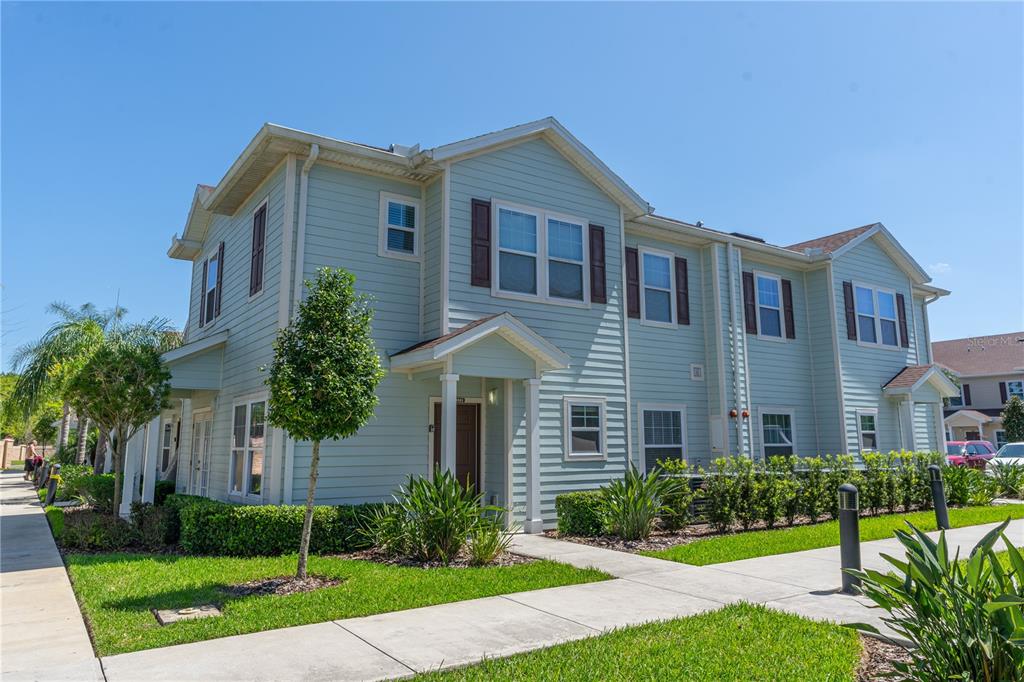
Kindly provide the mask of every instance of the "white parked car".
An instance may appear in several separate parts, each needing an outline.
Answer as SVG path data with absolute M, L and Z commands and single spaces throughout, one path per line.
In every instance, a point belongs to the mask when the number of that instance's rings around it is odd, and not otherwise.
M 990 473 L 995 466 L 1010 465 L 1024 467 L 1024 441 L 1004 444 L 996 453 L 994 457 L 988 461 L 986 468 Z

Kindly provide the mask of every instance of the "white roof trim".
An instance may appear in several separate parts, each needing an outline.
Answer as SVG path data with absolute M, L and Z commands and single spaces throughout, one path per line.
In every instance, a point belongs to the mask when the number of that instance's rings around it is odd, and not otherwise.
M 423 155 L 435 162 L 450 161 L 485 150 L 492 147 L 539 135 L 552 136 L 564 145 L 563 151 L 568 153 L 576 163 L 589 166 L 605 185 L 603 189 L 631 210 L 629 218 L 652 213 L 654 208 L 598 157 L 552 116 L 535 121 L 426 150 Z
M 939 367 L 933 365 L 910 387 L 883 388 L 883 393 L 887 395 L 902 395 L 907 394 L 911 395 L 926 383 L 931 383 L 941 396 L 945 398 L 960 396 L 960 390 L 942 371 Z
M 995 418 L 989 416 L 971 409 L 961 409 L 944 418 L 944 424 L 952 424 L 954 420 L 958 418 L 970 420 L 980 425 L 993 422 Z
M 194 342 L 182 346 L 176 349 L 164 353 L 161 357 L 162 361 L 167 364 L 171 364 L 225 344 L 228 338 L 229 330 L 226 329 Z
M 558 348 L 510 314 L 506 312 L 462 334 L 457 333 L 447 340 L 436 345 L 400 353 L 391 357 L 391 369 L 399 371 L 413 371 L 432 364 L 493 334 L 499 335 L 518 349 L 535 360 L 539 371 L 546 371 L 565 368 L 569 366 L 570 357 Z
M 915 278 L 914 285 L 925 285 L 932 280 L 927 273 L 886 228 L 883 224 L 879 222 L 838 249 L 831 253 L 831 258 L 835 260 L 864 242 L 876 236 L 881 236 L 884 240 L 883 250 L 900 263 L 905 271 Z

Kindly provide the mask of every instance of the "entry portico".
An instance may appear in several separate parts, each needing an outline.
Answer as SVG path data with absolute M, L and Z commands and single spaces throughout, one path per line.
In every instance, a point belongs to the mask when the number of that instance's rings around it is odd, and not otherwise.
M 540 388 L 545 372 L 568 368 L 570 357 L 508 312 L 485 317 L 443 336 L 417 344 L 392 355 L 390 359 L 391 370 L 408 374 L 410 379 L 438 378 L 441 386 L 440 407 L 440 423 L 432 426 L 440 429 L 440 452 L 436 459 L 443 470 L 456 472 L 459 431 L 456 423 L 459 403 L 458 384 L 461 377 L 477 377 L 482 381 L 503 380 L 507 395 L 511 394 L 510 382 L 521 381 L 525 390 L 523 422 L 526 451 L 526 502 L 524 530 L 538 533 L 542 528 L 540 496 Z M 514 417 L 510 403 L 505 411 L 505 434 L 510 433 Z M 505 446 L 503 457 L 507 466 L 511 461 L 510 447 Z M 506 483 L 509 491 L 506 497 L 511 498 L 511 476 Z M 506 443 L 510 444 L 512 439 L 506 436 Z

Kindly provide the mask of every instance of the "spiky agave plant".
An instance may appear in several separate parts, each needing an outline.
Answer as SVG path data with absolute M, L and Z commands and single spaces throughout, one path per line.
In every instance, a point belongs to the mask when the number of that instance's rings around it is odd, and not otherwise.
M 682 483 L 678 480 L 661 476 L 661 467 L 656 467 L 645 477 L 631 466 L 622 479 L 613 481 L 604 488 L 605 505 L 609 528 L 623 539 L 633 541 L 649 538 L 655 520 L 665 509 L 665 500 L 675 487 Z

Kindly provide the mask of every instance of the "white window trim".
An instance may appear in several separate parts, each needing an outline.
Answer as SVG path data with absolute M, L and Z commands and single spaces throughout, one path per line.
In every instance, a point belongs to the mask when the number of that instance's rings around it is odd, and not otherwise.
M 682 441 L 679 445 L 682 450 L 682 460 L 688 463 L 688 441 L 686 405 L 675 403 L 637 403 L 637 421 L 638 437 L 641 449 L 642 463 L 646 469 L 648 447 L 654 448 L 675 447 L 675 445 L 656 445 L 648 446 L 645 440 L 644 425 L 644 412 L 649 411 L 675 411 L 680 413 L 681 423 L 681 437 Z
M 415 198 L 404 195 L 381 191 L 379 201 L 379 233 L 378 256 L 419 262 L 421 258 L 423 234 L 422 225 L 423 220 L 422 209 L 422 204 L 419 198 Z M 389 225 L 387 220 L 388 214 L 388 202 L 392 202 L 412 206 L 415 210 L 413 231 L 414 239 L 414 248 L 412 254 L 388 249 L 387 244 L 387 234 L 388 228 L 409 231 L 405 228 Z
M 993 444 L 998 452 L 1000 448 L 999 440 L 1000 442 L 999 434 L 1004 434 L 1002 439 L 1004 445 L 1009 442 L 1006 438 L 1005 433 L 1005 429 L 995 429 L 993 432 Z
M 269 411 L 269 393 L 259 393 L 237 397 L 231 406 L 228 457 L 227 491 L 229 498 L 237 500 L 262 501 L 266 487 L 266 473 L 269 467 L 270 437 L 271 429 L 265 418 Z M 248 465 L 248 453 L 251 448 L 247 445 L 251 426 L 251 407 L 253 403 L 265 402 L 264 415 L 264 432 L 263 463 L 264 477 L 261 483 L 261 491 L 258 495 L 248 493 L 251 473 L 251 469 Z M 246 407 L 246 443 L 240 448 L 232 447 L 232 441 L 234 434 L 234 416 L 236 408 L 243 405 Z M 243 460 L 243 484 L 240 492 L 235 492 L 232 487 L 234 472 L 233 461 L 234 453 L 240 449 Z
M 161 475 L 166 474 L 171 465 L 174 460 L 176 446 L 175 441 L 177 419 L 173 416 L 162 418 L 159 433 L 159 467 Z M 165 445 L 164 440 L 169 426 L 169 443 Z M 163 466 L 164 453 L 166 449 L 167 453 L 167 466 Z
M 588 231 L 589 222 L 578 217 L 514 203 L 491 197 L 492 246 L 491 251 L 491 269 L 492 273 L 491 294 L 495 297 L 580 308 L 590 308 L 590 257 Z M 548 219 L 582 225 L 583 259 L 582 265 L 583 285 L 583 301 L 578 301 L 549 295 L 548 268 Z M 532 215 L 537 219 L 537 253 L 532 253 L 501 247 L 499 215 L 502 208 Z M 498 254 L 502 251 L 536 258 L 537 294 L 501 290 L 500 285 L 500 259 Z M 575 262 L 562 259 L 552 259 L 561 262 Z
M 216 300 L 214 304 L 214 311 L 212 319 L 203 317 L 206 304 L 206 296 L 208 292 L 206 286 L 207 282 L 204 278 L 201 282 L 201 307 L 200 316 L 204 319 L 202 329 L 204 332 L 215 323 L 221 317 L 216 312 Z M 219 256 L 219 242 L 214 248 L 201 258 L 199 265 L 204 266 L 208 277 L 208 264 L 210 260 Z M 203 276 L 204 268 L 200 266 L 199 270 L 201 279 Z M 223 265 L 218 258 L 218 268 L 223 269 Z M 213 290 L 216 291 L 216 279 L 215 277 Z
M 269 194 L 258 203 L 250 214 L 249 218 L 250 248 L 250 278 L 251 276 L 251 256 L 253 244 L 252 243 L 252 230 L 254 217 L 261 207 L 267 207 L 264 231 L 264 246 L 262 270 L 264 276 L 264 280 L 259 291 L 254 294 L 248 295 L 247 302 L 253 301 L 261 296 L 266 288 L 266 265 L 267 243 L 267 237 L 269 225 Z
M 797 412 L 796 408 L 779 406 L 765 406 L 757 409 L 758 417 L 757 422 L 759 431 L 758 435 L 760 442 L 760 449 L 762 460 L 766 461 L 768 456 L 766 453 L 766 445 L 764 435 L 764 416 L 780 414 L 788 415 L 790 419 L 791 435 L 791 446 L 793 451 L 793 455 L 799 455 L 797 436 L 797 421 L 796 416 Z
M 1024 381 L 1018 380 L 1009 380 L 1005 382 L 1006 388 L 1007 401 L 1009 401 L 1012 397 L 1016 395 L 1024 400 Z M 1017 384 L 1021 385 L 1022 391 L 1021 393 L 1011 391 L 1011 384 Z
M 599 396 L 565 395 L 563 399 L 563 460 L 568 461 L 603 461 L 608 459 L 607 428 L 607 399 Z M 571 452 L 572 431 L 571 418 L 571 406 L 598 406 L 600 410 L 600 442 L 601 450 L 600 454 L 586 453 L 575 454 Z
M 774 342 L 786 342 L 790 340 L 786 338 L 786 332 L 784 306 L 781 276 L 774 273 L 755 270 L 753 273 L 754 277 L 754 286 L 755 304 L 757 320 L 757 338 Z M 776 306 L 762 304 L 758 284 L 758 278 L 762 278 L 774 280 L 777 286 L 778 290 L 779 305 L 777 307 L 779 314 L 779 324 L 780 334 L 778 337 L 764 334 L 763 331 L 764 326 L 761 318 L 761 307 L 776 308 Z
M 950 408 L 957 407 L 965 407 L 966 405 L 964 394 L 963 384 L 961 383 L 959 387 L 959 395 L 960 403 L 956 404 L 950 401 L 948 405 Z
M 856 410 L 856 424 L 858 440 L 858 453 L 862 454 L 865 452 L 880 452 L 881 450 L 879 439 L 878 408 L 862 408 Z M 865 450 L 863 443 L 863 434 L 861 420 L 861 416 L 872 416 L 874 419 L 875 430 L 867 432 L 875 434 L 876 446 L 874 450 Z
M 864 347 L 881 349 L 893 351 L 904 351 L 900 344 L 900 335 L 898 305 L 896 295 L 897 291 L 884 287 L 855 281 L 852 283 L 854 292 L 854 309 L 857 326 L 857 344 Z M 861 339 L 859 318 L 863 315 L 857 308 L 857 288 L 867 289 L 871 291 L 874 309 L 873 316 L 876 341 L 872 342 Z M 890 345 L 882 343 L 881 323 L 882 319 L 890 320 L 896 323 L 896 345 Z M 883 318 L 880 311 L 878 296 L 880 292 L 892 295 L 896 318 Z
M 675 328 L 677 324 L 677 314 L 675 300 L 676 283 L 675 278 L 674 253 L 657 249 L 645 247 L 638 248 L 641 320 L 641 324 L 654 327 Z M 645 282 L 644 254 L 665 258 L 669 261 L 670 287 L 667 291 L 669 296 L 670 322 L 647 319 L 646 308 L 646 292 L 647 286 Z M 660 287 L 649 287 L 661 291 L 666 291 Z

